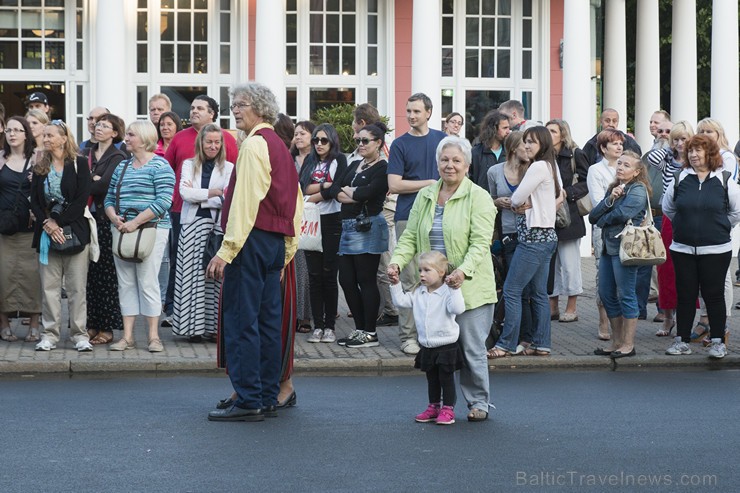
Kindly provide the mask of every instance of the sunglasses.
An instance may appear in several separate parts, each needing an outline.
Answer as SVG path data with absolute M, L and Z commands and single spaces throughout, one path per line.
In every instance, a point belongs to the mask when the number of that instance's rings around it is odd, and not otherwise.
M 320 144 L 322 145 L 326 145 L 330 143 L 329 139 L 325 137 L 316 137 L 312 139 L 312 143 L 316 145 Z
M 670 134 L 671 130 L 669 128 L 668 130 L 662 129 L 658 129 L 656 132 L 656 133 L 661 134 Z
M 378 139 L 361 138 L 357 138 L 355 139 L 356 145 L 361 146 L 359 145 L 365 146 L 374 141 Z
M 63 120 L 57 119 L 53 120 L 51 120 L 50 124 L 56 126 L 60 126 L 65 132 L 66 134 L 67 128 L 67 127 Z

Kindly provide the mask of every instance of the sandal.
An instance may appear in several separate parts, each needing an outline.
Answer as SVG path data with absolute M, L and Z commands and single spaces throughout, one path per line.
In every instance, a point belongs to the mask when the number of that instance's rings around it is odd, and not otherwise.
M 704 337 L 709 335 L 710 329 L 709 325 L 700 321 L 696 325 L 690 335 L 690 342 L 695 343 L 701 342 Z M 700 328 L 705 329 L 700 332 L 696 330 Z
M 39 341 L 40 335 L 39 328 L 30 327 L 28 333 L 25 338 L 24 340 L 27 342 L 35 342 Z
M 473 422 L 478 422 L 485 421 L 488 416 L 488 412 L 475 408 L 470 410 L 467 416 L 468 421 Z
M 556 313 L 551 313 L 550 320 L 553 321 L 558 321 L 560 318 L 560 313 L 558 312 L 554 312 Z
M 1 339 L 8 342 L 14 342 L 18 340 L 18 339 L 13 333 L 10 327 L 6 327 L 0 331 L 0 339 Z
M 101 345 L 110 343 L 113 339 L 113 332 L 99 331 L 94 337 L 90 339 L 90 343 L 94 345 Z
M 310 323 L 302 323 L 300 324 L 299 324 L 296 330 L 299 333 L 310 333 L 312 329 Z
M 511 356 L 513 354 L 512 353 L 503 349 L 496 347 L 495 347 L 488 350 L 487 357 L 489 359 L 493 359 Z
M 550 356 L 550 352 L 530 347 L 528 347 L 524 349 L 517 355 L 528 356 Z
M 664 328 L 657 331 L 655 335 L 659 337 L 666 337 L 670 336 L 675 326 L 675 320 L 674 320 L 671 325 L 669 329 L 667 330 Z

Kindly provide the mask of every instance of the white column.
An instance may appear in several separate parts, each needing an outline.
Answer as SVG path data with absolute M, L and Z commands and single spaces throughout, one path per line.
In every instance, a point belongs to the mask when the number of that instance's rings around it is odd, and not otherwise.
M 105 106 L 113 113 L 131 121 L 135 116 L 135 110 L 128 112 L 127 101 L 132 101 L 134 92 L 129 77 L 125 76 L 121 68 L 121 60 L 127 60 L 126 37 L 126 11 L 127 1 L 112 2 L 101 0 L 97 0 L 96 9 L 96 14 L 93 20 L 94 40 L 90 43 L 93 72 L 94 79 L 90 82 L 90 99 L 88 108 L 82 108 L 85 114 L 92 108 L 96 106 Z
M 589 115 L 594 115 L 594 102 L 591 96 L 591 79 L 590 30 L 583 27 L 590 25 L 590 5 L 589 0 L 565 0 L 564 5 L 563 73 L 563 119 L 569 123 L 574 141 L 581 147 L 591 138 L 595 131 L 595 120 Z
M 591 10 L 589 0 L 565 0 L 564 5 L 563 60 L 563 102 L 562 119 L 569 123 L 573 140 L 581 147 L 591 138 L 595 131 L 595 100 L 592 89 L 591 48 L 591 31 L 590 27 Z M 587 236 L 581 240 L 581 256 L 587 257 L 591 255 L 591 228 L 587 227 Z
M 695 127 L 697 120 L 697 75 L 696 14 L 696 0 L 674 0 L 673 4 L 671 56 L 672 60 L 671 73 L 671 115 L 674 122 L 687 120 Z M 737 70 L 733 76 L 737 78 Z M 737 57 L 737 50 L 733 56 Z
M 738 38 L 738 1 L 726 0 L 713 0 L 712 23 L 711 86 L 711 117 L 721 122 L 724 128 L 732 150 L 737 141 L 740 131 L 739 127 L 740 111 L 738 100 L 739 87 L 738 76 L 739 71 L 738 60 L 739 45 Z
M 284 45 L 285 35 L 285 10 L 283 1 L 269 0 L 257 0 L 256 10 L 255 47 L 255 81 L 269 87 L 276 96 L 281 111 L 285 111 L 285 49 Z
M 606 0 L 605 13 L 604 79 L 603 80 L 604 108 L 613 108 L 620 114 L 619 129 L 626 132 L 627 114 L 627 77 L 626 62 L 627 58 L 626 49 L 626 15 L 625 0 Z
M 441 1 L 413 0 L 412 45 L 411 93 L 416 93 L 420 92 L 424 93 L 432 100 L 433 112 L 429 124 L 430 128 L 440 129 L 441 115 Z
M 649 121 L 652 114 L 660 108 L 660 65 L 659 42 L 659 9 L 658 0 L 641 0 L 637 5 L 636 65 L 635 84 L 635 137 L 644 152 L 651 148 L 653 140 L 649 130 Z

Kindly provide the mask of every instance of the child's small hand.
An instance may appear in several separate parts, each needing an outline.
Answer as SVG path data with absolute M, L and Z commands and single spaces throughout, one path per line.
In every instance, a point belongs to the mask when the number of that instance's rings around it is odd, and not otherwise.
M 391 284 L 395 285 L 400 282 L 399 275 L 399 268 L 397 264 L 390 264 L 387 268 L 386 273 L 388 277 Z

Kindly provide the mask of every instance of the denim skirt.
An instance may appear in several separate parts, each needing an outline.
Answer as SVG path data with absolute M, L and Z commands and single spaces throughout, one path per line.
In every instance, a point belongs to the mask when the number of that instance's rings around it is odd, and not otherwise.
M 338 255 L 380 254 L 385 253 L 388 249 L 388 245 L 389 235 L 387 223 L 382 213 L 371 217 L 371 227 L 369 231 L 362 232 L 356 231 L 356 222 L 354 218 L 342 220 L 342 230 L 339 247 Z

